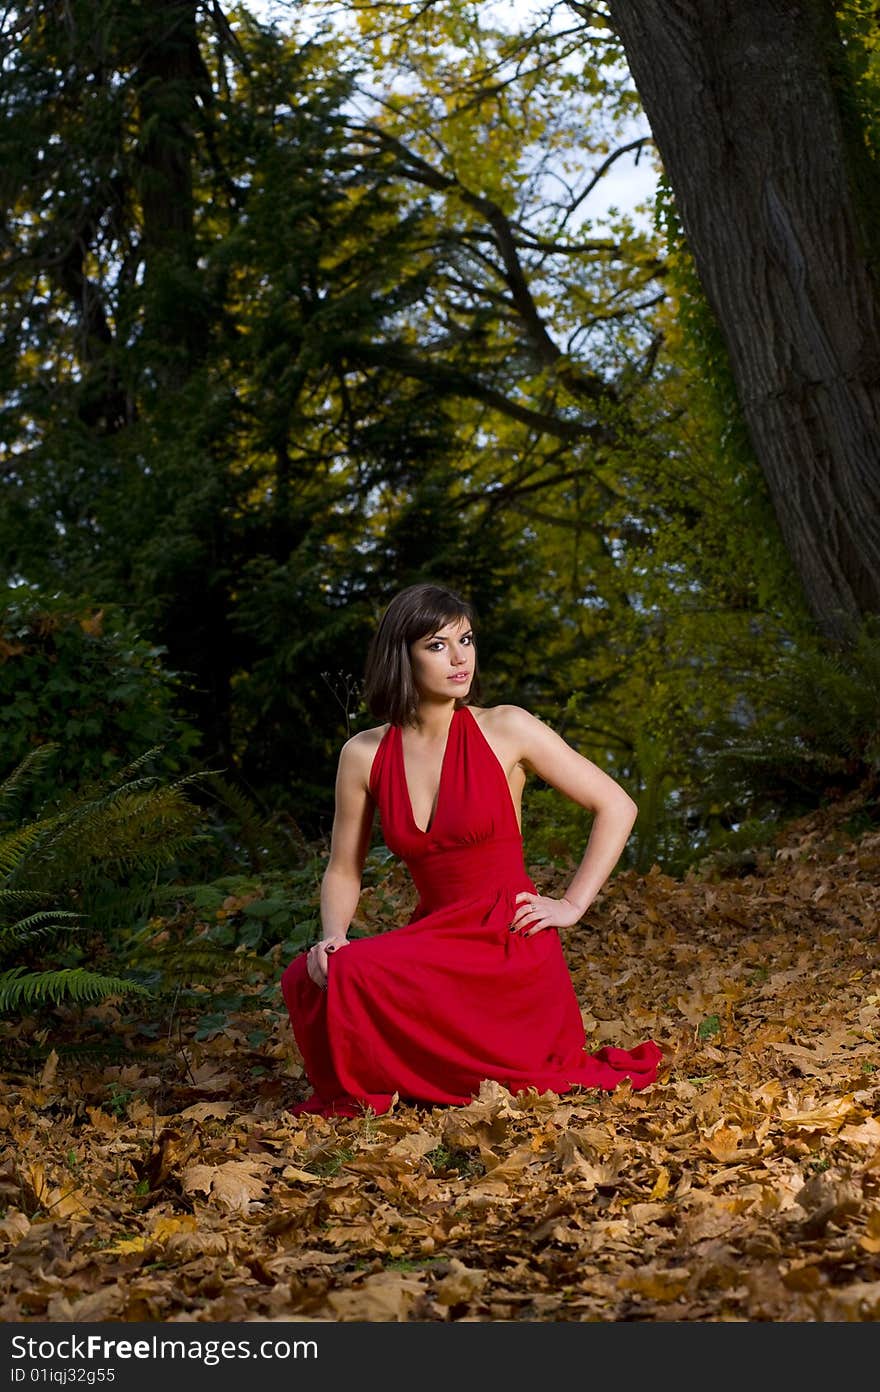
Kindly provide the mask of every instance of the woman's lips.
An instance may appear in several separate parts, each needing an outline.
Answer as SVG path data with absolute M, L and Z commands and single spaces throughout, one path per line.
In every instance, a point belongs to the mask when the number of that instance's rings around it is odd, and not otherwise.
M 449 680 L 458 682 L 462 682 L 469 679 L 471 675 L 470 671 L 465 673 L 460 673 L 450 676 Z

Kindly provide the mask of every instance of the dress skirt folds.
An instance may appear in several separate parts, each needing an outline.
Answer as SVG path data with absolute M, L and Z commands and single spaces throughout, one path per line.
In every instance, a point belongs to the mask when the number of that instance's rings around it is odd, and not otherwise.
M 387 1112 L 396 1093 L 402 1101 L 464 1105 L 478 1093 L 483 1079 L 496 1080 L 513 1093 L 532 1088 L 563 1093 L 576 1086 L 611 1090 L 626 1077 L 637 1090 L 655 1081 L 662 1051 L 651 1039 L 631 1050 L 609 1047 L 587 1054 L 580 1011 L 556 928 L 527 937 L 509 932 L 519 891 L 537 891 L 524 866 L 522 840 L 505 772 L 467 705 L 453 713 L 444 754 L 434 819 L 426 831 L 414 821 L 405 775 L 400 726 L 390 725 L 376 750 L 369 779 L 386 846 L 406 863 L 420 899 L 407 924 L 373 936 L 354 939 L 330 958 L 326 991 L 308 976 L 305 952 L 296 957 L 282 975 L 282 990 L 313 1095 L 292 1107 L 293 1114 L 353 1115 Z

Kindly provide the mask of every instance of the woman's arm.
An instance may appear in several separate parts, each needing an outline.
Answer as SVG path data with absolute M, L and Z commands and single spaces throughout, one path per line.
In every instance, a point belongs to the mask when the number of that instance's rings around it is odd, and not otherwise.
M 564 896 L 559 900 L 526 892 L 517 896 L 518 907 L 512 926 L 515 932 L 527 926 L 530 934 L 543 928 L 569 926 L 580 919 L 610 875 L 628 839 L 638 813 L 638 805 L 616 781 L 575 750 L 549 727 L 521 707 L 506 707 L 506 722 L 519 749 L 522 764 L 565 795 L 594 813 L 594 820 L 584 855 Z
M 326 986 L 328 945 L 331 952 L 348 944 L 347 932 L 358 905 L 364 864 L 369 846 L 374 813 L 374 803 L 368 787 L 369 770 L 376 742 L 365 737 L 372 732 L 363 732 L 346 742 L 340 753 L 335 788 L 335 808 L 329 859 L 322 879 L 320 901 L 322 940 L 310 949 L 307 962 L 309 974 L 318 986 Z

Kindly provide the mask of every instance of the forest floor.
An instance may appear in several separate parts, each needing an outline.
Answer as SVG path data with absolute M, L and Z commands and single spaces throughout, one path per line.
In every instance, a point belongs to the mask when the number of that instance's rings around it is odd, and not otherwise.
M 208 1039 L 196 1039 L 198 1016 L 178 1017 L 162 1040 L 139 1038 L 123 1004 L 106 1003 L 85 1015 L 127 1034 L 131 1058 L 111 1066 L 62 1056 L 63 1016 L 52 1034 L 24 1020 L 14 1030 L 57 1046 L 39 1066 L 6 1071 L 0 1083 L 0 1321 L 868 1321 L 880 1318 L 880 829 L 851 796 L 790 824 L 744 868 L 709 858 L 678 881 L 660 872 L 621 872 L 608 883 L 584 923 L 561 934 L 591 1048 L 655 1038 L 667 1053 L 660 1080 L 641 1092 L 512 1095 L 490 1081 L 466 1108 L 395 1105 L 389 1115 L 331 1119 L 291 1116 L 286 1107 L 308 1091 L 283 1007 L 240 1015 Z M 404 904 L 405 892 L 393 871 L 375 902 Z M 544 893 L 559 886 L 543 865 L 532 870 Z

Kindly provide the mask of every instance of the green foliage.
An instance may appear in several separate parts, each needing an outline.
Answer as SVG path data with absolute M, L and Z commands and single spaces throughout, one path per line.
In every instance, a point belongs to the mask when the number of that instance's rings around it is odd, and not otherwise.
M 477 1178 L 486 1173 L 485 1164 L 475 1155 L 462 1148 L 450 1147 L 441 1144 L 425 1154 L 424 1159 L 429 1163 L 435 1175 L 452 1175 L 464 1179 Z
M 766 814 L 775 806 L 800 800 L 809 806 L 830 791 L 839 793 L 880 779 L 880 616 L 869 616 L 853 630 L 852 641 L 845 650 L 818 635 L 784 652 L 755 695 L 755 711 L 747 729 L 737 741 L 718 741 L 706 751 L 709 768 L 724 768 L 726 779 L 738 786 L 739 797 Z
M 143 775 L 140 770 L 156 751 L 151 749 L 132 763 L 56 801 L 56 811 L 42 807 L 36 819 L 14 819 L 13 808 L 31 782 L 47 769 L 58 746 L 46 743 L 31 751 L 0 783 L 0 1014 L 65 1004 L 79 1005 L 117 995 L 149 995 L 147 987 L 133 975 L 108 974 L 80 963 L 95 957 L 119 963 L 130 924 L 120 920 L 131 905 L 148 906 L 158 872 L 170 863 L 193 838 L 200 822 L 200 811 L 188 801 L 185 790 L 201 776 L 191 773 L 166 786 L 158 785 L 158 775 Z M 56 959 L 51 970 L 45 967 L 45 947 L 49 939 Z M 60 901 L 77 908 L 56 907 Z
M 121 605 L 43 592 L 24 585 L 4 588 L 0 594 L 0 739 L 5 765 L 25 759 L 35 746 L 54 745 L 55 759 L 38 766 L 29 763 L 27 787 L 20 787 L 22 814 L 55 801 L 60 784 L 68 796 L 146 746 L 154 746 L 160 772 L 179 772 L 199 735 L 177 712 L 184 679 L 163 665 L 164 649 L 139 636 Z
M 560 470 L 560 441 L 571 445 L 571 467 L 588 468 L 606 371 L 611 396 L 648 337 L 630 321 L 620 347 L 607 335 L 602 308 L 635 305 L 657 271 L 648 246 L 621 222 L 612 237 L 591 237 L 592 256 L 574 256 L 559 207 L 545 197 L 542 163 L 588 141 L 600 159 L 609 151 L 608 113 L 623 123 L 635 99 L 582 53 L 549 31 L 523 66 L 506 34 L 487 18 L 462 48 L 473 14 L 424 14 L 409 39 L 416 96 L 407 113 L 381 100 L 363 121 L 352 119 L 353 82 L 366 66 L 369 86 L 393 85 L 380 39 L 354 42 L 306 19 L 311 36 L 261 25 L 241 6 L 229 28 L 204 7 L 192 27 L 157 26 L 150 6 L 72 4 L 42 7 L 9 60 L 10 120 L 5 132 L 14 268 L 0 295 L 10 391 L 0 436 L 20 462 L 0 525 L 0 548 L 10 575 L 50 588 L 56 578 L 102 599 L 125 591 L 142 630 L 191 678 L 185 696 L 208 753 L 311 834 L 328 831 L 334 758 L 352 715 L 328 698 L 325 676 L 359 666 L 381 605 L 398 586 L 434 577 L 468 592 L 486 614 L 486 653 L 507 652 L 518 599 L 493 626 L 494 605 L 539 576 L 517 504 Z M 546 342 L 505 266 L 496 217 L 507 217 L 535 310 L 567 344 L 591 321 L 598 331 L 548 367 Z M 49 252 L 73 246 L 83 254 L 61 270 Z M 45 306 L 31 303 L 34 279 L 44 286 Z M 558 255 L 530 237 L 559 239 Z M 483 81 L 502 62 L 504 81 Z
M 301 859 L 305 849 L 304 838 L 296 823 L 279 812 L 268 813 L 243 787 L 214 771 L 210 781 L 210 790 L 216 799 L 212 828 L 215 842 L 223 844 L 231 861 L 255 871 L 276 869 L 290 864 L 291 859 Z
M 7 760 L 22 759 L 37 739 L 60 743 L 58 781 L 68 788 L 155 744 L 172 776 L 194 755 L 222 769 L 201 791 L 206 833 L 155 874 L 200 887 L 230 876 L 284 875 L 329 834 L 335 762 L 343 739 L 372 721 L 358 690 L 366 647 L 383 604 L 401 585 L 428 578 L 464 591 L 477 604 L 486 703 L 522 702 L 625 785 L 641 809 L 623 864 L 678 866 L 757 816 L 761 777 L 735 769 L 735 750 L 772 725 L 779 657 L 811 633 L 734 395 L 723 342 L 703 297 L 668 188 L 662 183 L 653 230 L 618 212 L 586 216 L 588 182 L 607 159 L 610 170 L 639 108 L 613 32 L 597 12 L 508 15 L 491 5 L 357 6 L 328 18 L 324 4 L 290 6 L 277 26 L 262 25 L 245 7 L 171 7 L 71 0 L 14 12 L 0 139 L 10 255 L 0 287 L 0 441 L 10 456 L 0 528 L 10 605 L 32 605 L 23 654 L 14 629 L 0 629 Z M 219 970 L 222 954 L 293 943 L 301 927 L 239 913 L 233 942 L 203 942 L 193 923 L 174 924 L 164 945 L 143 926 L 143 887 L 96 874 L 90 886 L 106 927 L 139 924 L 138 952 L 176 954 L 174 972 Z M 590 828 L 587 814 L 543 790 L 530 790 L 524 811 L 533 856 L 577 855 Z M 877 65 L 868 5 L 842 6 L 862 109 Z M 55 625 L 40 633 L 39 603 Z
M 166 905 L 173 905 L 176 913 L 181 914 L 185 907 L 191 919 L 202 926 L 204 943 L 228 950 L 245 949 L 250 952 L 264 952 L 279 942 L 293 954 L 317 935 L 319 890 L 325 860 L 314 853 L 302 865 L 281 871 L 226 875 L 204 884 L 174 884 L 157 888 L 155 902 L 159 911 Z
M 832 45 L 833 60 L 832 77 L 851 162 L 851 183 L 862 217 L 862 228 L 868 256 L 875 269 L 875 274 L 880 273 L 880 33 L 876 4 L 871 0 L 846 0 L 835 8 L 835 20 L 841 43 Z
M 118 995 L 147 994 L 146 990 L 130 979 L 99 974 L 83 968 L 28 972 L 23 966 L 0 971 L 0 1014 L 11 1014 L 36 1008 L 61 1004 L 79 1005 Z

